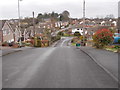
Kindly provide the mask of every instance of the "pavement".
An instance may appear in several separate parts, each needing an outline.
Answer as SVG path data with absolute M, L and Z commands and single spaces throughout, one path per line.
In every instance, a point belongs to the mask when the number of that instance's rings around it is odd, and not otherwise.
M 80 47 L 81 50 L 92 58 L 96 63 L 110 75 L 118 82 L 118 53 L 115 53 L 113 52 L 100 49 L 96 49 L 91 47 Z
M 0 56 L 2 56 L 16 52 L 22 51 L 25 50 L 35 48 L 33 47 L 26 47 L 18 48 L 6 47 L 2 47 L 2 50 L 1 48 L 0 53 L 1 51 Z
M 24 50 L 24 52 L 18 52 L 6 55 L 2 57 L 3 61 L 2 62 L 2 70 L 4 71 L 2 75 L 3 75 L 2 81 L 3 85 L 2 84 L 3 88 L 113 88 L 113 90 L 115 90 L 115 88 L 118 88 L 118 83 L 104 70 L 90 57 L 85 53 L 79 49 L 78 49 L 75 47 L 68 46 L 69 40 L 71 39 L 67 38 L 63 38 L 65 39 L 60 40 L 56 47 L 40 48 L 39 48 Z

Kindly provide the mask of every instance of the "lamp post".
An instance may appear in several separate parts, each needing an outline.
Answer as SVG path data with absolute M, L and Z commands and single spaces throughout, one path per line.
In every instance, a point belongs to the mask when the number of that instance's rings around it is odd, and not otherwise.
M 85 0 L 83 0 L 83 42 L 85 45 Z
M 20 27 L 20 1 L 22 0 L 18 0 L 18 15 L 19 19 L 18 24 L 18 29 L 20 34 L 19 37 L 20 41 L 19 42 L 19 46 L 21 49 L 22 43 L 21 36 L 22 38 Z
M 120 0 L 118 3 L 118 22 L 117 23 L 118 33 L 120 33 Z

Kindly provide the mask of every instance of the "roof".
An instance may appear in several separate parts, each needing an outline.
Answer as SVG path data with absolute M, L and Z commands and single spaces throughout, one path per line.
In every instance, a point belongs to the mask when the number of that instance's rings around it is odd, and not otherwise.
M 18 23 L 14 23 L 14 24 L 9 22 L 9 24 L 13 30 L 14 31 L 15 31 L 18 25 L 16 24 Z
M 91 31 L 96 32 L 98 30 L 105 28 L 108 29 L 110 27 L 108 26 L 98 26 L 94 27 L 88 28 L 88 30 L 86 31 L 91 32 Z

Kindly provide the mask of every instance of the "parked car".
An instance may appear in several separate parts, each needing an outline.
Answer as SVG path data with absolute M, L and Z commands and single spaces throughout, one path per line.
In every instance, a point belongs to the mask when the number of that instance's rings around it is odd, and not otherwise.
M 114 43 L 118 43 L 118 42 L 120 39 L 120 33 L 115 33 L 114 40 L 113 44 Z

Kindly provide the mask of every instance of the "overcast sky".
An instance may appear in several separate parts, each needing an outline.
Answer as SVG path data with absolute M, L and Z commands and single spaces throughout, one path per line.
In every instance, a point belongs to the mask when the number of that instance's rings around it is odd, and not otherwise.
M 83 0 L 22 0 L 20 3 L 20 7 L 21 17 L 28 17 L 32 16 L 32 11 L 34 11 L 36 16 L 39 14 L 37 13 L 43 13 L 47 12 L 48 13 L 53 11 L 59 13 L 60 13 L 65 10 L 68 10 L 70 12 L 70 16 L 76 18 L 81 18 L 82 16 Z M 86 17 L 105 17 L 107 15 L 112 14 L 116 17 L 118 17 L 118 1 L 120 1 L 120 0 L 86 0 Z M 0 19 L 7 19 L 18 18 L 17 8 L 18 0 L 1 0 L 0 5 Z

